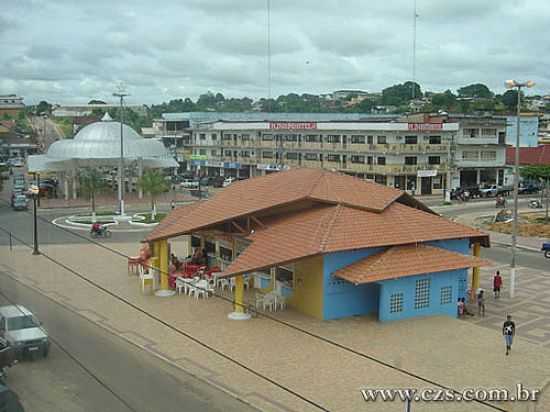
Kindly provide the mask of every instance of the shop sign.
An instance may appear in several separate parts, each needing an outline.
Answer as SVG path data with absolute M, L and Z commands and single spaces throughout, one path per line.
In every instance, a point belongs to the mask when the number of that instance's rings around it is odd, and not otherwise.
M 262 170 L 277 171 L 282 170 L 280 169 L 286 170 L 290 167 L 286 166 L 283 166 L 275 164 L 257 164 L 256 166 L 258 170 Z
M 193 160 L 191 161 L 192 165 L 197 166 L 204 166 L 206 163 L 206 161 L 202 160 Z
M 317 122 L 269 122 L 269 128 L 272 129 L 297 130 L 317 129 Z
M 444 128 L 442 123 L 408 123 L 408 130 L 411 131 L 416 131 L 420 132 L 429 131 L 440 131 Z
M 206 162 L 206 166 L 212 167 L 216 167 L 221 168 L 224 166 L 223 162 L 219 161 L 216 161 L 210 160 Z
M 437 176 L 438 173 L 437 170 L 418 170 L 417 172 L 417 176 L 420 177 L 433 177 Z
M 194 160 L 207 160 L 207 156 L 205 155 L 191 155 L 191 159 Z
M 225 162 L 224 164 L 224 168 L 233 169 L 239 169 L 240 167 L 240 163 L 230 162 Z

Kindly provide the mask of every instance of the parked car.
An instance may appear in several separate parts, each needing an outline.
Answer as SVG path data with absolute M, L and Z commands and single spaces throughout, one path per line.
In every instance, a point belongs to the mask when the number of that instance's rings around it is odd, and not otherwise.
M 181 187 L 188 189 L 198 189 L 199 187 L 199 182 L 198 180 L 188 179 L 183 179 L 181 183 L 180 182 Z
M 489 186 L 479 189 L 483 197 L 494 197 L 497 195 L 498 191 L 498 187 L 496 185 L 492 185 L 490 186 Z
M 232 177 L 226 177 L 223 182 L 222 187 L 226 187 L 232 184 L 236 179 Z
M 7 161 L 7 163 L 8 165 L 14 167 L 23 167 L 24 165 L 24 159 L 18 158 L 12 158 Z
M 17 394 L 5 385 L 0 384 L 0 412 L 24 412 L 24 409 Z
M 16 211 L 27 210 L 28 208 L 28 201 L 27 197 L 23 194 L 19 194 L 15 195 L 12 201 L 12 209 Z
M 527 185 L 519 187 L 519 194 L 533 194 L 538 193 L 540 189 L 538 186 L 532 184 L 528 184 L 530 185 Z
M 47 333 L 41 325 L 41 323 L 30 310 L 21 305 L 8 305 L 0 307 L 0 333 L 16 351 L 16 356 L 20 359 L 26 356 L 35 356 L 40 354 L 44 357 L 48 357 L 50 343 Z

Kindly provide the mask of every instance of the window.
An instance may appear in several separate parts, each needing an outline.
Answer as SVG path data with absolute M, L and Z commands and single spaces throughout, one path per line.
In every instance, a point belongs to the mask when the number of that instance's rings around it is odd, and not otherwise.
M 286 154 L 286 158 L 290 160 L 298 160 L 298 153 L 294 152 L 290 152 Z
M 217 140 L 217 135 L 216 133 L 212 133 L 211 135 L 211 139 L 213 140 Z
M 314 153 L 306 153 L 304 156 L 305 160 L 316 161 L 320 160 L 318 154 Z
M 207 154 L 207 153 L 206 149 L 200 149 L 199 151 L 199 155 L 202 155 L 203 156 Z
M 405 164 L 408 165 L 416 165 L 417 163 L 417 157 L 415 156 L 406 156 L 405 159 Z
M 215 255 L 216 251 L 216 247 L 214 242 L 208 241 L 206 241 L 205 244 L 205 249 L 209 255 Z
M 224 152 L 224 156 L 229 157 L 232 155 L 232 151 L 230 150 L 225 150 Z
M 352 135 L 351 138 L 351 143 L 354 144 L 365 144 L 365 136 L 357 135 Z
M 243 141 L 247 141 L 250 140 L 250 135 L 248 134 L 242 134 L 241 136 L 241 140 Z
M 398 313 L 403 311 L 403 307 L 404 297 L 403 293 L 395 293 L 390 296 L 390 313 Z
M 329 143 L 340 143 L 340 135 L 327 135 L 326 138 L 326 142 Z
M 340 155 L 336 154 L 328 154 L 327 157 L 327 161 L 330 162 L 340 162 Z
M 372 165 L 373 163 L 373 156 L 368 156 L 367 159 L 367 163 L 368 165 Z
M 266 159 L 270 159 L 273 158 L 273 152 L 271 151 L 266 151 L 262 152 L 262 158 Z
M 306 135 L 305 137 L 305 141 L 307 142 L 314 143 L 319 143 L 320 141 L 319 135 Z
M 429 156 L 428 159 L 428 164 L 435 165 L 441 164 L 440 163 L 440 156 Z
M 414 308 L 416 309 L 420 309 L 429 307 L 430 303 L 430 279 L 421 279 L 416 281 L 415 297 L 415 301 Z
M 463 151 L 462 154 L 462 159 L 472 161 L 479 160 L 479 152 L 477 151 Z
M 224 247 L 220 246 L 219 250 L 220 252 L 220 258 L 225 261 L 232 261 L 232 250 Z
M 386 158 L 384 157 L 378 157 L 377 160 L 377 164 L 380 165 L 385 165 L 386 163 Z
M 443 188 L 442 181 L 442 177 L 443 176 L 440 175 L 432 177 L 432 183 L 433 189 L 441 189 Z
M 469 137 L 473 138 L 478 137 L 479 133 L 479 129 L 473 128 L 464 128 L 463 130 L 463 134 L 465 137 Z
M 191 239 L 191 246 L 194 247 L 199 247 L 201 246 L 201 242 L 200 237 L 194 236 L 192 234 Z
M 440 291 L 440 304 L 443 305 L 452 303 L 452 286 L 448 286 L 446 287 L 442 287 Z
M 481 154 L 481 160 L 495 161 L 496 159 L 496 151 L 481 151 L 480 156 Z
M 213 149 L 215 150 L 211 150 L 211 156 L 217 156 L 217 150 Z
M 351 163 L 355 163 L 364 164 L 365 162 L 365 156 L 356 155 L 352 155 L 351 158 Z
M 230 134 L 223 134 L 222 136 L 222 140 L 227 141 L 227 140 L 231 140 L 232 139 L 232 135 Z
M 434 145 L 440 145 L 441 143 L 441 136 L 429 136 L 429 144 Z
M 298 136 L 294 134 L 290 135 L 285 135 L 284 137 L 284 141 L 291 142 L 297 142 L 298 140 Z
M 248 151 L 241 151 L 241 156 L 244 158 L 249 158 L 250 156 L 250 152 Z
M 369 144 L 373 144 L 373 138 L 375 138 L 371 135 L 369 136 L 367 136 L 367 143 Z
M 481 131 L 481 135 L 484 136 L 496 137 L 497 136 L 497 132 L 496 129 L 490 128 L 482 128 Z
M 385 144 L 387 143 L 386 136 L 377 136 L 377 143 L 380 144 Z
M 418 143 L 418 139 L 417 136 L 405 136 L 405 144 L 416 144 Z
M 270 134 L 264 134 L 262 137 L 262 141 L 271 141 L 273 140 L 273 136 Z
M 205 140 L 206 138 L 206 137 L 205 133 L 200 133 L 199 137 L 201 141 L 202 140 Z

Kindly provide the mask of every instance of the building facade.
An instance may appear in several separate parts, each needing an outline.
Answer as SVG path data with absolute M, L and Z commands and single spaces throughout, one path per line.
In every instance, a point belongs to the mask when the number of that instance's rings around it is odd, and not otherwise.
M 20 97 L 14 94 L 8 95 L 0 95 L 0 116 L 8 115 L 9 116 L 14 117 L 22 110 L 24 110 L 25 106 L 23 102 L 23 97 Z
M 261 175 L 293 167 L 315 167 L 338 171 L 418 194 L 440 194 L 448 187 L 452 188 L 477 185 L 504 184 L 506 120 L 481 116 L 415 114 L 410 116 L 327 113 L 198 113 L 165 113 L 153 129 L 169 148 L 173 148 L 183 168 L 200 175 L 217 175 L 244 178 Z

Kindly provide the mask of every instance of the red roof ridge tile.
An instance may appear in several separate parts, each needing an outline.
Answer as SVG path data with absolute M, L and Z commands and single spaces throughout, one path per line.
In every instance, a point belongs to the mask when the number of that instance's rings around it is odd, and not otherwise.
M 337 219 L 340 215 L 343 209 L 341 205 L 337 205 L 334 209 L 333 213 L 331 214 L 329 222 L 324 234 L 320 241 L 319 250 L 320 252 L 324 252 L 326 248 L 329 239 L 332 234 L 332 230 Z

